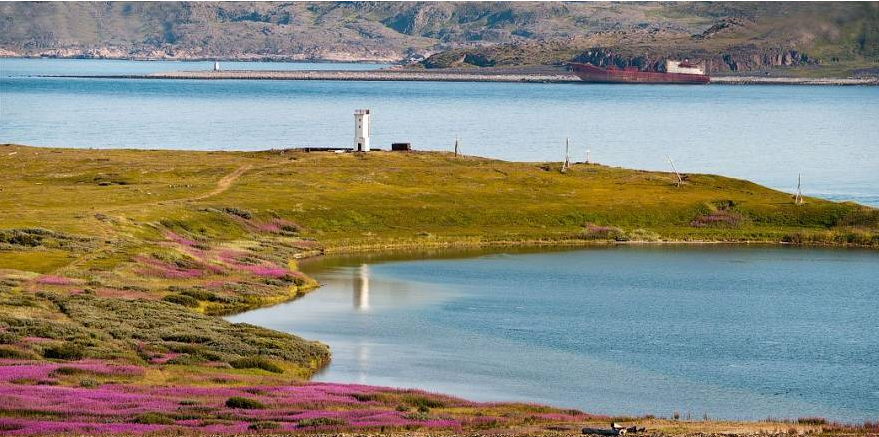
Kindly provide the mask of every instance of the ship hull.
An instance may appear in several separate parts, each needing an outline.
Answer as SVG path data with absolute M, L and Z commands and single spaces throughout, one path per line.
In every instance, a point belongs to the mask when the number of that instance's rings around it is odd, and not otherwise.
M 698 74 L 674 73 L 650 72 L 633 70 L 611 69 L 606 69 L 587 64 L 571 63 L 570 65 L 572 72 L 585 82 L 600 83 L 670 84 L 707 84 L 710 80 L 709 76 Z

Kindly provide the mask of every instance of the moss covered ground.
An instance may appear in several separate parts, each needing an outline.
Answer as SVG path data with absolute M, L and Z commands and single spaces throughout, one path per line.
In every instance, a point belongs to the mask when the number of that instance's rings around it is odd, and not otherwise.
M 249 325 L 228 323 L 217 316 L 293 299 L 316 288 L 317 282 L 298 271 L 296 260 L 324 252 L 452 246 L 558 244 L 572 245 L 683 242 L 743 242 L 879 246 L 879 210 L 851 203 L 836 203 L 808 197 L 799 206 L 791 196 L 750 182 L 711 175 L 687 174 L 679 187 L 673 174 L 578 164 L 561 173 L 559 163 L 516 163 L 432 152 L 345 154 L 284 151 L 228 152 L 56 149 L 0 145 L 0 427 L 0 433 L 19 434 L 150 432 L 406 431 L 424 429 L 454 432 L 495 429 L 536 432 L 608 419 L 543 407 L 508 404 L 476 404 L 437 395 L 378 388 L 307 384 L 306 379 L 330 360 L 330 350 L 322 343 Z M 673 420 L 637 419 L 674 434 L 707 429 Z M 713 430 L 756 429 L 754 424 L 713 424 Z M 149 407 L 111 411 L 116 399 Z M 62 408 L 57 403 L 66 396 L 84 400 L 80 407 Z M 827 424 L 794 424 L 798 430 L 825 430 Z M 787 431 L 787 426 L 773 422 L 760 429 Z M 412 403 L 420 395 L 429 406 Z M 847 432 L 866 432 L 863 428 L 843 428 Z

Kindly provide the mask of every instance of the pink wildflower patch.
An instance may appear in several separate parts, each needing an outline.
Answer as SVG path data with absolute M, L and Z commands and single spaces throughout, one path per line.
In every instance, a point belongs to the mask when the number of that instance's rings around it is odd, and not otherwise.
M 280 226 L 274 223 L 265 223 L 257 225 L 257 229 L 264 232 L 280 232 L 281 228 Z
M 290 273 L 288 269 L 279 267 L 272 265 L 260 265 L 256 266 L 242 265 L 241 268 L 248 271 L 257 276 L 269 277 L 274 278 L 279 278 L 284 276 Z
M 107 287 L 102 287 L 95 290 L 95 294 L 100 297 L 126 299 L 153 299 L 157 298 L 155 295 L 134 289 L 127 290 Z
M 26 336 L 28 337 L 23 337 L 21 338 L 21 342 L 26 343 L 41 343 L 51 341 L 53 341 L 53 339 L 44 337 L 30 336 Z
M 616 240 L 622 237 L 623 233 L 620 228 L 613 226 L 599 225 L 590 223 L 586 223 L 582 238 L 586 239 L 601 240 Z
M 69 433 L 74 434 L 123 434 L 140 434 L 158 431 L 168 428 L 167 426 L 130 423 L 98 423 L 92 422 L 58 421 L 24 418 L 0 418 L 0 430 L 4 430 L 4 435 L 40 435 Z
M 68 363 L 31 363 L 0 367 L 0 433 L 5 435 L 84 434 L 140 434 L 147 433 L 188 434 L 193 432 L 217 434 L 239 434 L 268 429 L 298 432 L 357 432 L 363 430 L 438 429 L 454 431 L 476 428 L 508 427 L 515 419 L 488 416 L 474 417 L 452 413 L 414 413 L 410 411 L 398 411 L 399 405 L 406 405 L 419 398 L 430 399 L 450 408 L 468 406 L 491 406 L 428 392 L 351 384 L 319 383 L 295 383 L 290 385 L 245 387 L 200 385 L 202 379 L 194 378 L 187 385 L 161 386 L 129 385 L 117 383 L 88 388 L 57 385 L 23 385 L 6 383 L 9 378 L 37 380 L 50 377 L 54 371 L 62 382 L 65 374 L 76 373 L 55 371 L 62 368 L 73 368 L 97 373 L 130 374 L 143 371 L 143 367 L 122 365 L 98 360 L 82 360 Z M 150 425 L 134 423 L 133 418 L 146 413 L 178 419 L 167 425 Z M 244 397 L 261 403 L 266 408 L 252 409 L 227 407 L 227 400 L 233 397 Z M 583 415 L 546 412 L 535 416 L 551 420 L 569 421 Z M 173 353 L 163 353 L 160 359 L 170 359 Z M 137 348 L 142 351 L 150 346 L 141 342 Z M 18 414 L 22 406 L 26 406 L 27 414 Z M 259 427 L 270 422 L 274 424 L 268 428 Z
M 709 227 L 732 228 L 739 226 L 743 222 L 743 217 L 739 214 L 729 210 L 717 210 L 705 215 L 702 215 L 697 217 L 691 221 L 690 225 L 694 227 Z
M 150 362 L 154 364 L 164 364 L 171 360 L 172 360 L 182 355 L 181 353 L 170 352 L 158 355 L 150 358 Z
M 224 271 L 222 267 L 204 263 L 192 260 L 191 265 L 186 267 L 182 267 L 175 264 L 166 262 L 150 257 L 139 256 L 134 259 L 143 265 L 137 272 L 142 275 L 173 279 L 188 279 L 200 277 L 212 273 L 223 273 Z
M 166 239 L 170 240 L 184 246 L 190 247 L 199 244 L 195 240 L 189 239 L 170 231 L 165 234 Z
M 220 280 L 212 280 L 211 281 L 207 281 L 203 284 L 207 288 L 216 289 L 220 289 L 225 288 L 228 284 L 232 284 L 231 282 Z
M 144 370 L 141 366 L 120 364 L 95 360 L 80 360 L 63 364 L 58 367 L 65 368 L 76 369 L 85 372 L 102 375 L 125 376 L 138 376 L 143 374 Z
M 45 380 L 50 379 L 48 375 L 59 367 L 57 365 L 48 363 L 23 363 L 16 365 L 8 365 L 0 366 L 0 382 L 32 381 Z M 1 408 L 3 403 L 0 403 Z
M 285 232 L 292 233 L 300 232 L 301 227 L 297 224 L 288 220 L 280 218 L 274 218 L 267 222 L 258 222 L 254 220 L 247 220 L 245 223 L 255 230 L 260 232 L 279 233 Z
M 44 285 L 70 285 L 75 283 L 75 280 L 65 277 L 53 275 L 42 275 L 36 279 L 36 283 Z
M 277 265 L 268 261 L 262 261 L 258 264 L 249 264 L 241 260 L 249 255 L 240 251 L 230 250 L 223 250 L 219 256 L 220 260 L 232 268 L 258 276 L 274 278 L 278 278 L 294 274 L 288 269 Z

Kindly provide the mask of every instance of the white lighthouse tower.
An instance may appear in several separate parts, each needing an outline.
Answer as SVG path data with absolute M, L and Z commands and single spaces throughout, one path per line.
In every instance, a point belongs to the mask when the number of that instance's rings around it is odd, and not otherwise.
M 355 120 L 355 136 L 354 151 L 361 152 L 366 152 L 370 151 L 370 109 L 357 109 L 354 114 Z

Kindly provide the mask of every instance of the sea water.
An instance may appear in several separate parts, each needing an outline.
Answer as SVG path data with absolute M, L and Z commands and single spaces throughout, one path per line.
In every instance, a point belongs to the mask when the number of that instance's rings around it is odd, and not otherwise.
M 34 77 L 38 75 L 100 75 L 212 69 L 211 62 L 146 62 L 100 60 L 0 59 L 0 141 L 42 146 L 109 148 L 151 148 L 217 150 L 252 150 L 308 146 L 351 147 L 353 140 L 353 111 L 359 108 L 372 109 L 372 145 L 388 149 L 391 142 L 412 142 L 414 149 L 451 151 L 457 137 L 465 154 L 520 161 L 562 161 L 565 139 L 570 137 L 572 160 L 583 161 L 589 148 L 592 161 L 608 165 L 670 171 L 669 157 L 682 172 L 714 173 L 751 180 L 792 193 L 801 174 L 804 194 L 879 206 L 879 87 L 806 86 L 640 85 L 411 82 L 79 79 Z M 221 69 L 364 69 L 384 67 L 374 64 L 221 63 Z

